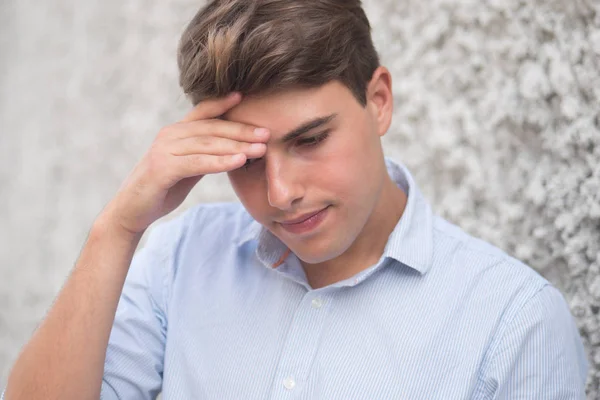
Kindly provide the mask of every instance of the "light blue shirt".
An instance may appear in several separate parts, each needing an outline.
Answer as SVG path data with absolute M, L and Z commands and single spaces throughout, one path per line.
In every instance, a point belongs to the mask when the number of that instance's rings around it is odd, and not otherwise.
M 406 167 L 386 159 L 391 177 L 409 195 L 405 211 L 389 239 L 379 262 L 348 279 L 314 291 L 309 285 L 298 259 L 292 252 L 279 267 L 272 268 L 285 254 L 286 246 L 252 219 L 240 204 L 200 204 L 175 220 L 156 226 L 147 243 L 134 257 L 118 308 L 107 352 L 101 399 L 151 399 L 162 390 L 164 399 L 422 399 L 426 400 L 479 399 L 583 399 L 588 365 L 578 331 L 562 294 L 535 271 L 496 248 L 469 235 L 433 213 Z

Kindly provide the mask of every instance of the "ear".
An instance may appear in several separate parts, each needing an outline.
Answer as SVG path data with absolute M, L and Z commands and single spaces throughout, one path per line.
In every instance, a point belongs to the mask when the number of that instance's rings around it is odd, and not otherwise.
M 377 131 L 380 136 L 385 135 L 391 124 L 393 109 L 392 78 L 391 74 L 387 68 L 380 66 L 374 72 L 372 78 L 367 87 L 367 106 L 377 126 Z

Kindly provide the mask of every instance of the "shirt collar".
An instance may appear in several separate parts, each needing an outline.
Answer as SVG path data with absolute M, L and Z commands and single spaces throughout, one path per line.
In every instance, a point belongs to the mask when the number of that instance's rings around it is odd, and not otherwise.
M 417 271 L 422 275 L 426 274 L 431 267 L 433 256 L 433 217 L 431 207 L 421 193 L 408 169 L 403 165 L 387 157 L 385 161 L 388 172 L 393 181 L 407 194 L 407 203 L 402 216 L 391 234 L 385 247 L 382 259 L 389 258 L 393 259 L 404 265 Z M 236 243 L 241 246 L 250 241 L 257 240 L 258 244 L 256 254 L 263 264 L 272 268 L 278 266 L 289 253 L 287 246 L 254 219 L 242 232 Z
M 392 232 L 384 249 L 383 258 L 388 257 L 396 260 L 401 264 L 416 270 L 423 275 L 430 270 L 433 259 L 433 216 L 431 208 L 419 189 L 407 167 L 386 157 L 386 165 L 391 178 L 407 195 L 407 203 L 401 218 Z

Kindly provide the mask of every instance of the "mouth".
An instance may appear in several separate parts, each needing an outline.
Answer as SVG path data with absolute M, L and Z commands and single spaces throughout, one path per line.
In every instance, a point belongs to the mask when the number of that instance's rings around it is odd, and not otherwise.
M 313 212 L 301 215 L 299 217 L 280 222 L 279 223 L 283 229 L 291 233 L 298 234 L 302 233 L 306 233 L 315 229 L 321 224 L 326 217 L 329 210 L 329 205 L 323 209 Z

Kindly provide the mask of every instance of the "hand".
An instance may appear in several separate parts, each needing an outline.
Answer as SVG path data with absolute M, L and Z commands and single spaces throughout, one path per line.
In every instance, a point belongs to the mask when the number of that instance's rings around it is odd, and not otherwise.
M 267 130 L 243 124 L 222 120 L 218 118 L 241 101 L 240 93 L 234 93 L 224 98 L 204 101 L 197 106 L 180 122 L 163 128 L 158 134 L 150 148 L 122 185 L 114 199 L 105 208 L 103 215 L 129 233 L 140 234 L 155 221 L 176 209 L 184 200 L 192 189 L 204 175 L 230 171 L 242 167 L 248 158 L 259 158 L 264 155 L 269 134 Z

